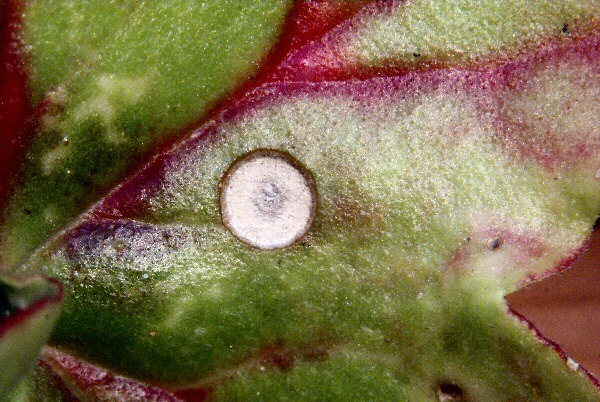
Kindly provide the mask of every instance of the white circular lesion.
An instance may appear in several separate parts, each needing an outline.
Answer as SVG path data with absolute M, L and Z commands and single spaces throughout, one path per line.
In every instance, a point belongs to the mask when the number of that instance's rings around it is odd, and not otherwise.
M 315 217 L 317 201 L 315 185 L 311 175 L 297 160 L 287 153 L 268 149 L 261 149 L 249 153 L 237 159 L 226 172 L 219 184 L 221 217 L 224 224 L 234 236 L 247 244 L 260 249 L 269 250 L 289 246 L 304 236 L 309 229 Z

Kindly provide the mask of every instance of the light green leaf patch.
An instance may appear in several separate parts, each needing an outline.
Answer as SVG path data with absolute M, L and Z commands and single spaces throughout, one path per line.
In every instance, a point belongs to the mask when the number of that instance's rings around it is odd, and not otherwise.
M 375 66 L 404 63 L 413 64 L 422 62 L 447 63 L 463 63 L 478 60 L 486 60 L 513 55 L 520 50 L 534 48 L 551 38 L 555 40 L 561 36 L 575 35 L 583 32 L 596 22 L 600 14 L 600 4 L 595 0 L 539 1 L 517 0 L 498 1 L 494 0 L 445 0 L 441 1 L 411 0 L 390 5 L 390 10 L 380 14 L 366 16 L 354 30 L 344 36 L 340 42 L 341 52 L 347 60 Z

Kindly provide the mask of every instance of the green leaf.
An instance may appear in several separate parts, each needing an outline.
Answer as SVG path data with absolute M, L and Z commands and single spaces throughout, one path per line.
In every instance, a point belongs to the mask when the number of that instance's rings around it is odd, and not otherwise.
M 15 388 L 32 367 L 40 350 L 47 340 L 54 325 L 59 315 L 62 297 L 62 288 L 58 283 L 38 277 L 34 277 L 23 280 L 17 280 L 3 276 L 0 279 L 0 387 L 3 391 L 2 400 L 6 397 L 8 392 Z
M 230 8 L 240 21 L 231 22 L 219 3 L 142 3 L 126 8 L 123 3 L 83 4 L 74 11 L 63 3 L 31 3 L 24 37 L 32 45 L 32 95 L 50 101 L 6 221 L 3 255 L 14 271 L 42 273 L 63 281 L 67 290 L 64 312 L 50 341 L 47 373 L 36 376 L 42 388 L 58 388 L 48 373 L 57 373 L 70 390 L 95 397 L 106 383 L 86 383 L 73 367 L 86 367 L 83 373 L 119 373 L 111 393 L 122 382 L 135 389 L 142 383 L 159 384 L 172 395 L 247 400 L 298 399 L 499 400 L 598 400 L 598 391 L 581 370 L 574 370 L 508 310 L 503 297 L 528 279 L 542 276 L 579 254 L 600 211 L 600 37 L 595 27 L 596 3 L 502 2 L 438 2 L 416 2 L 362 3 L 354 9 L 336 2 L 298 2 L 290 12 L 279 46 L 257 80 L 231 96 L 229 81 L 251 80 L 252 67 L 276 39 L 286 5 L 279 2 L 275 18 L 259 3 Z M 278 236 L 300 221 L 306 224 L 299 239 L 279 248 L 263 247 L 256 236 Z M 199 116 L 205 117 L 181 143 L 159 150 L 153 147 L 165 133 L 182 128 Z M 261 32 L 262 16 L 270 14 L 260 46 L 248 48 L 236 39 L 247 22 Z M 108 21 L 102 30 L 77 21 L 77 16 L 98 13 L 108 8 L 128 22 Z M 66 48 L 37 39 L 65 35 L 60 22 L 81 37 L 81 47 Z M 227 208 L 232 205 L 254 225 L 233 227 Z M 145 154 L 146 166 L 124 178 L 129 158 Z M 196 60 L 230 60 L 214 72 L 213 61 L 196 68 Z M 30 251 L 60 228 L 60 232 L 16 266 Z M 57 54 L 52 64 L 39 63 L 40 54 Z M 236 50 L 223 56 L 220 45 L 232 41 Z M 409 45 L 416 43 L 423 49 L 416 62 Z M 97 53 L 103 56 L 89 65 L 81 61 Z M 532 30 L 510 31 L 531 21 Z M 233 197 L 225 199 L 223 193 L 231 184 Z M 217 47 L 198 48 L 204 39 Z M 572 35 L 561 31 L 568 20 Z M 192 10 L 203 16 L 199 21 L 189 15 Z M 246 169 L 258 159 L 259 170 Z M 254 43 L 255 33 L 241 37 Z M 80 210 L 79 220 L 66 223 Z
M 48 2 L 31 2 L 25 10 L 23 38 L 31 61 L 30 83 L 33 101 L 41 101 L 43 113 L 35 140 L 28 154 L 22 177 L 6 213 L 2 236 L 2 258 L 6 265 L 13 266 L 19 263 L 38 246 L 119 181 L 128 170 L 139 165 L 138 158 L 168 139 L 172 140 L 183 134 L 182 128 L 200 118 L 219 100 L 253 75 L 279 34 L 284 16 L 289 8 L 289 1 L 271 0 L 256 2 L 223 1 L 131 2 L 116 1 Z

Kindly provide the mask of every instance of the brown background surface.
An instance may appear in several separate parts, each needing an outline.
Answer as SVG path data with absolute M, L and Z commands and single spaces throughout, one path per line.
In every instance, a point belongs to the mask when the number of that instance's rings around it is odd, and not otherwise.
M 596 225 L 596 229 L 592 237 L 590 248 L 582 254 L 572 268 L 538 282 L 533 283 L 506 297 L 512 308 L 529 319 L 544 336 L 559 344 L 571 358 L 585 367 L 597 377 L 600 377 L 600 225 Z

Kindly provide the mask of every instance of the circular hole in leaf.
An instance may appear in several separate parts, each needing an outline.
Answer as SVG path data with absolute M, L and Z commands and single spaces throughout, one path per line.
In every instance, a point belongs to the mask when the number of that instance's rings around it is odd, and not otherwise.
M 270 149 L 259 149 L 246 154 L 235 160 L 223 176 L 219 184 L 220 211 L 222 222 L 235 237 L 250 246 L 265 250 L 269 250 L 286 247 L 301 239 L 309 230 L 314 220 L 317 204 L 317 196 L 315 184 L 311 174 L 298 160 L 288 153 Z

